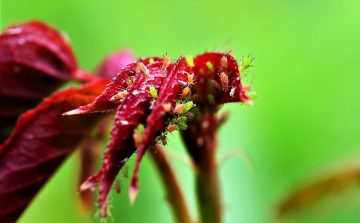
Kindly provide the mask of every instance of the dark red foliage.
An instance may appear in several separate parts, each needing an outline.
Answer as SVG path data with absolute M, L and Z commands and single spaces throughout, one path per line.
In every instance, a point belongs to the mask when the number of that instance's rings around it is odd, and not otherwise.
M 151 113 L 146 120 L 146 124 L 145 133 L 142 142 L 138 148 L 138 152 L 136 160 L 136 164 L 130 186 L 130 199 L 133 203 L 137 194 L 138 188 L 138 172 L 141 160 L 148 146 L 150 146 L 154 141 L 156 136 L 162 131 L 164 131 L 164 122 L 167 115 L 170 115 L 164 110 L 163 105 L 170 102 L 172 108 L 175 108 L 176 101 L 180 99 L 183 85 L 180 81 L 186 82 L 188 76 L 185 70 L 188 66 L 184 57 L 181 56 L 171 70 L 169 74 L 164 81 L 160 89 L 159 96 L 154 105 L 152 109 Z
M 94 114 L 90 116 L 62 116 L 61 114 L 64 112 L 90 102 L 94 100 L 104 89 L 105 81 L 96 81 L 79 88 L 72 88 L 56 94 L 42 103 L 36 108 L 27 112 L 20 117 L 16 125 L 15 130 L 10 137 L 0 148 L 0 222 L 14 222 L 19 216 L 35 195 L 63 161 L 76 147 L 84 137 L 88 135 L 91 130 L 105 114 Z
M 119 171 L 133 153 L 138 149 L 135 168 L 130 186 L 130 201 L 134 201 L 138 191 L 138 172 L 141 160 L 147 148 L 157 142 L 156 137 L 167 132 L 165 124 L 170 118 L 179 117 L 175 111 L 176 103 L 183 100 L 182 91 L 187 87 L 194 87 L 190 97 L 197 105 L 201 113 L 209 113 L 211 120 L 213 114 L 217 111 L 218 105 L 230 102 L 251 102 L 242 88 L 237 62 L 230 54 L 212 53 L 206 53 L 195 58 L 194 67 L 190 67 L 183 56 L 174 65 L 170 65 L 163 73 L 159 69 L 162 60 L 147 66 L 156 82 L 160 78 L 157 84 L 154 84 L 152 78 L 147 79 L 135 71 L 136 63 L 130 64 L 121 70 L 119 74 L 107 85 L 107 89 L 91 104 L 66 113 L 68 115 L 113 109 L 120 104 L 111 135 L 111 141 L 106 152 L 102 169 L 83 183 L 80 190 L 85 190 L 96 186 L 100 181 L 100 192 L 99 201 L 102 218 L 106 216 L 106 198 Z M 140 144 L 136 149 L 132 135 L 136 127 L 142 123 L 146 124 L 145 131 Z M 126 82 L 127 78 L 136 75 L 137 79 L 129 89 L 124 99 L 116 101 L 110 99 L 119 92 L 124 91 L 128 86 Z M 153 85 L 158 91 L 158 98 L 150 104 L 152 97 L 147 90 Z M 227 81 L 226 86 L 229 90 L 223 89 L 220 76 L 220 72 L 226 72 Z M 193 85 L 187 82 L 189 74 L 195 76 Z M 194 138 L 201 138 L 202 133 L 199 131 L 194 133 Z M 190 152 L 197 160 L 199 156 L 199 151 Z M 164 111 L 164 104 L 170 104 L 170 111 Z M 207 124 L 204 120 L 199 121 L 199 116 L 194 122 Z M 226 58 L 226 65 L 222 64 L 221 60 Z M 194 150 L 200 149 L 199 144 Z M 212 64 L 210 70 L 208 63 Z M 149 62 L 143 60 L 144 64 Z
M 71 111 L 67 112 L 66 115 L 84 114 L 85 113 L 94 112 L 107 111 L 115 109 L 119 106 L 119 102 L 115 100 L 110 99 L 119 92 L 127 89 L 128 87 L 126 80 L 132 76 L 136 77 L 137 73 L 135 69 L 138 63 L 134 62 L 129 64 L 125 67 L 120 70 L 116 77 L 112 79 L 111 83 L 108 84 L 105 92 L 98 96 L 95 101 L 90 104 L 83 106 Z M 150 58 L 144 58 L 138 60 L 146 65 L 149 64 Z M 162 59 L 154 57 L 154 61 L 162 61 Z M 104 75 L 107 76 L 109 75 Z
M 98 160 L 101 158 L 101 154 L 103 150 L 103 144 L 102 142 L 108 134 L 108 130 L 111 123 L 109 118 L 102 120 L 93 137 L 86 139 L 81 145 L 79 149 L 80 151 L 80 174 L 79 181 L 77 187 L 78 187 L 89 177 L 96 172 Z M 106 57 L 99 67 L 97 73 L 97 77 L 108 79 L 111 81 L 121 69 L 130 63 L 134 61 L 134 57 L 130 50 L 125 49 L 116 52 Z M 95 198 L 96 194 L 89 190 L 86 190 L 79 194 L 80 208 L 82 211 L 89 212 L 93 210 L 94 206 Z M 108 116 L 112 116 L 116 113 L 109 113 Z
M 232 102 L 252 103 L 243 90 L 237 61 L 230 54 L 216 53 L 205 53 L 196 57 L 193 65 L 182 56 L 172 65 L 168 56 L 163 59 L 158 57 L 139 59 L 146 67 L 138 66 L 129 51 L 123 51 L 109 56 L 99 68 L 96 80 L 79 69 L 69 45 L 57 31 L 37 21 L 9 28 L 0 37 L 0 132 L 7 125 L 13 125 L 20 114 L 33 107 L 68 80 L 93 81 L 77 89 L 71 89 L 55 94 L 36 108 L 21 115 L 11 136 L 0 148 L 0 222 L 14 222 L 41 187 L 66 157 L 73 151 L 83 138 L 87 137 L 93 126 L 106 116 L 104 112 L 117 109 L 114 126 L 111 132 L 111 140 L 107 147 L 102 167 L 99 172 L 86 179 L 79 189 L 81 191 L 100 185 L 99 203 L 101 217 L 106 217 L 108 195 L 119 172 L 133 153 L 138 150 L 135 167 L 130 186 L 130 200 L 134 202 L 139 188 L 138 175 L 141 160 L 147 149 L 160 141 L 166 145 L 166 134 L 171 130 L 182 129 L 184 140 L 195 163 L 204 166 L 204 160 L 215 161 L 203 157 L 212 157 L 216 147 L 216 131 L 223 120 L 214 116 L 221 104 Z M 105 132 L 103 128 L 98 131 L 98 136 L 83 143 L 81 147 L 82 161 L 82 180 L 94 172 L 92 166 L 101 144 L 102 136 Z M 185 101 L 192 101 L 197 107 L 197 111 L 189 115 L 188 125 L 180 122 L 185 116 L 177 106 L 180 102 L 184 108 Z M 141 123 L 146 127 L 139 144 L 135 144 L 133 133 Z M 90 194 L 81 194 L 82 199 L 88 207 L 92 201 Z M 150 93 L 150 86 L 157 91 L 158 97 Z M 94 112 L 102 112 L 97 114 L 77 115 Z M 193 81 L 189 81 L 189 76 L 194 77 Z
M 147 65 L 151 78 L 147 78 L 139 74 L 129 89 L 127 95 L 118 108 L 114 124 L 114 128 L 111 132 L 111 140 L 108 146 L 103 163 L 103 166 L 98 173 L 90 177 L 81 185 L 80 190 L 85 190 L 96 186 L 99 181 L 100 183 L 100 192 L 99 199 L 100 213 L 102 217 L 106 217 L 107 203 L 106 203 L 109 192 L 118 173 L 130 156 L 134 153 L 136 149 L 132 135 L 135 129 L 139 124 L 144 122 L 149 112 L 150 102 L 154 99 L 149 92 L 149 87 L 153 87 L 158 91 L 167 73 L 159 69 L 162 62 L 160 61 Z M 119 82 L 118 78 L 122 78 L 119 76 L 113 80 L 110 86 Z M 106 90 L 103 94 L 108 92 Z
M 4 31 L 0 37 L 0 132 L 7 126 L 13 126 L 18 116 L 29 109 L 34 108 L 43 98 L 48 96 L 65 82 L 71 80 L 89 81 L 94 78 L 85 73 L 77 67 L 76 61 L 69 44 L 56 30 L 49 26 L 39 22 L 31 22 L 11 27 Z M 2 142 L 0 133 L 0 144 Z
M 195 65 L 192 71 L 196 76 L 196 81 L 199 83 L 194 86 L 193 90 L 195 94 L 194 101 L 198 106 L 199 108 L 203 108 L 227 103 L 232 102 L 248 102 L 249 99 L 243 89 L 237 61 L 231 55 L 222 53 L 212 53 L 205 53 L 194 58 L 194 63 Z M 217 89 L 216 85 L 217 86 L 221 86 L 220 73 L 225 72 L 228 77 L 229 81 L 228 88 L 229 88 L 228 92 L 222 89 Z M 224 72 L 221 66 L 221 58 L 225 56 L 227 59 L 228 67 Z M 206 64 L 208 61 L 213 65 L 214 72 L 210 71 Z M 214 104 L 209 99 L 209 95 L 212 95 L 214 99 Z

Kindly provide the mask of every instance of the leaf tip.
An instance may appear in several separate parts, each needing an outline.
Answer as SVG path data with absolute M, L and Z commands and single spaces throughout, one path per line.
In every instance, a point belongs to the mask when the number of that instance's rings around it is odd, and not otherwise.
M 75 109 L 70 111 L 69 111 L 62 114 L 63 116 L 72 115 L 76 115 L 84 113 L 79 109 Z
M 85 180 L 85 182 L 81 184 L 80 188 L 78 189 L 78 193 L 81 192 L 85 191 L 86 190 L 90 189 L 96 186 L 96 183 L 92 182 L 87 180 L 86 182 Z
M 131 186 L 129 192 L 129 200 L 131 205 L 133 205 L 135 203 L 138 193 L 138 188 L 133 186 Z

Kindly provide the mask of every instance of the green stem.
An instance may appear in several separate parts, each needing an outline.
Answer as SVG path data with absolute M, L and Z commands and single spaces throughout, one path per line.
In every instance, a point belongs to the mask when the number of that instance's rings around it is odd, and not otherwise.
M 221 223 L 221 209 L 219 191 L 219 184 L 216 169 L 216 165 L 212 165 L 210 166 L 200 166 L 198 169 L 196 179 L 196 186 L 199 206 L 200 210 L 201 218 L 203 223 Z

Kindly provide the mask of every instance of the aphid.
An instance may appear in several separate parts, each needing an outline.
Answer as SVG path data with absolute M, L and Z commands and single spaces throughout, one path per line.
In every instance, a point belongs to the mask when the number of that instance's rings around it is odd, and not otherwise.
M 180 104 L 176 106 L 174 112 L 176 113 L 180 113 L 184 110 L 185 106 L 184 104 Z
M 194 63 L 193 59 L 191 55 L 190 55 L 186 57 L 187 62 L 190 67 L 194 67 Z
M 187 118 L 187 119 L 192 120 L 194 118 L 194 114 L 193 113 L 188 111 L 188 112 L 185 113 L 185 114 Z
M 188 86 L 190 86 L 194 84 L 193 78 L 194 80 L 194 74 L 188 74 L 187 79 L 188 79 L 187 82 Z
M 171 103 L 167 103 L 163 105 L 164 111 L 166 112 L 170 112 L 171 108 Z
M 176 117 L 175 119 L 174 117 L 170 122 L 170 124 L 175 124 L 177 121 Z
M 122 174 L 125 179 L 128 179 L 129 175 L 129 167 L 128 166 L 124 166 L 121 171 Z
M 213 87 L 218 90 L 222 90 L 223 89 L 221 85 L 216 81 L 212 79 L 211 78 L 210 83 L 212 86 Z
M 172 132 L 176 130 L 177 129 L 177 125 L 173 124 L 175 125 L 170 125 L 167 127 L 167 131 L 170 132 Z
M 121 191 L 121 189 L 120 180 L 117 180 L 116 183 L 115 188 L 117 194 L 118 192 L 118 195 Z
M 127 92 L 125 89 L 124 91 L 118 92 L 116 95 L 112 96 L 113 97 L 109 100 L 112 101 L 116 100 L 120 100 L 124 99 L 127 94 Z
M 207 64 L 206 65 L 210 71 L 210 72 L 214 72 L 214 68 L 212 63 L 209 61 L 205 63 Z
M 155 87 L 151 86 L 149 89 L 150 93 L 155 99 L 158 98 L 158 95 L 156 90 Z
M 141 62 L 137 62 L 137 65 L 136 72 L 140 72 L 139 71 L 143 74 L 144 77 L 149 78 L 150 78 L 150 75 L 148 70 L 145 65 Z
M 225 90 L 226 92 L 228 89 L 228 83 L 229 81 L 227 75 L 226 76 L 225 72 L 221 72 L 220 77 L 221 82 L 223 87 Z
M 250 65 L 251 63 L 255 58 L 255 57 L 252 59 L 250 59 L 250 55 L 251 55 L 250 53 L 249 55 L 246 59 L 245 57 L 245 60 L 241 61 L 240 67 L 239 68 L 240 74 L 244 72 L 250 67 L 252 66 Z
M 253 100 L 259 97 L 258 93 L 256 92 L 252 92 L 248 94 L 248 97 L 252 100 Z
M 166 136 L 163 136 L 161 139 L 161 141 L 164 146 L 167 145 L 167 140 Z
M 150 58 L 149 60 L 149 64 L 151 64 L 155 62 L 153 58 Z
M 132 85 L 133 81 L 132 82 L 131 77 L 129 77 L 126 81 L 128 87 L 130 87 Z
M 161 135 L 157 137 L 156 140 L 157 141 L 159 142 L 160 141 L 164 146 L 167 145 L 167 137 L 165 135 Z
M 166 55 L 163 61 L 162 70 L 165 71 L 171 62 L 170 57 L 169 55 Z
M 135 129 L 133 135 L 134 142 L 136 147 L 137 147 L 141 144 L 143 136 L 142 135 L 137 129 Z
M 183 111 L 182 109 L 181 114 L 183 114 L 188 111 L 194 106 L 195 106 L 193 103 L 193 101 L 191 101 L 187 102 L 184 106 Z
M 186 130 L 188 126 L 186 123 L 179 123 L 179 125 L 178 125 L 181 130 Z
M 181 97 L 184 98 L 188 95 L 190 91 L 190 87 L 188 85 L 187 87 L 183 89 Z
M 243 91 L 247 92 L 250 91 L 251 86 L 249 85 L 244 85 L 243 87 Z
M 139 124 L 137 127 L 137 131 L 142 135 L 144 135 L 145 128 L 143 124 Z
M 221 68 L 223 72 L 226 72 L 228 68 L 228 63 L 226 55 L 225 57 L 224 55 L 221 59 Z
M 187 121 L 187 117 L 186 116 L 182 116 L 178 118 L 178 121 L 181 123 L 185 123 Z

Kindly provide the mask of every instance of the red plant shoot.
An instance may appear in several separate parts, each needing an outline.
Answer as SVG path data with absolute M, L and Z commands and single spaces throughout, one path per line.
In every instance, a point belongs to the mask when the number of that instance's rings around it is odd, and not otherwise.
M 21 113 L 33 107 L 67 80 L 75 80 L 89 83 L 78 88 L 62 91 L 47 99 L 36 108 L 22 115 L 18 121 L 11 136 L 0 148 L 0 222 L 15 221 L 36 193 L 70 152 L 74 150 L 80 140 L 87 137 L 91 129 L 106 116 L 108 111 L 116 112 L 110 141 L 107 146 L 102 166 L 98 172 L 89 177 L 80 185 L 79 192 L 99 186 L 99 195 L 98 200 L 101 218 L 106 218 L 108 211 L 107 199 L 110 191 L 113 187 L 119 194 L 121 190 L 121 183 L 116 177 L 132 155 L 137 151 L 135 167 L 131 179 L 129 192 L 130 202 L 134 203 L 139 191 L 139 171 L 141 160 L 147 150 L 160 151 L 159 144 L 167 145 L 167 134 L 180 129 L 193 163 L 200 169 L 198 178 L 207 182 L 207 188 L 217 188 L 216 170 L 207 172 L 207 168 L 214 168 L 214 155 L 217 129 L 224 120 L 215 116 L 220 105 L 231 102 L 241 102 L 253 105 L 246 92 L 251 88 L 242 86 L 240 73 L 245 71 L 250 67 L 251 59 L 241 62 L 240 70 L 236 60 L 229 54 L 215 52 L 205 53 L 194 58 L 180 56 L 175 64 L 171 63 L 170 56 L 141 58 L 134 62 L 130 52 L 116 53 L 107 58 L 99 69 L 96 76 L 90 76 L 77 67 L 73 54 L 67 43 L 58 32 L 41 23 L 33 22 L 10 28 L 3 33 L 0 40 L 1 45 L 0 60 L 0 109 L 0 120 L 10 118 L 14 121 Z M 166 189 L 181 202 L 173 202 L 175 212 L 180 222 L 191 222 L 179 188 L 163 152 L 158 152 L 160 157 L 153 158 L 158 165 L 167 169 L 161 170 L 170 186 Z M 203 211 L 210 214 L 217 223 L 220 213 L 211 209 L 219 207 L 218 194 L 208 194 L 209 204 L 204 205 Z M 29 84 L 24 77 L 24 72 L 30 73 L 32 78 L 39 78 L 35 85 Z M 11 107 L 9 102 L 16 97 L 16 106 Z M 49 84 L 45 86 L 39 79 L 47 80 Z M 90 116 L 81 114 L 100 112 Z M 97 129 L 99 135 L 103 135 L 103 130 Z M 84 152 L 84 157 L 93 157 Z M 29 177 L 35 174 L 36 178 Z

